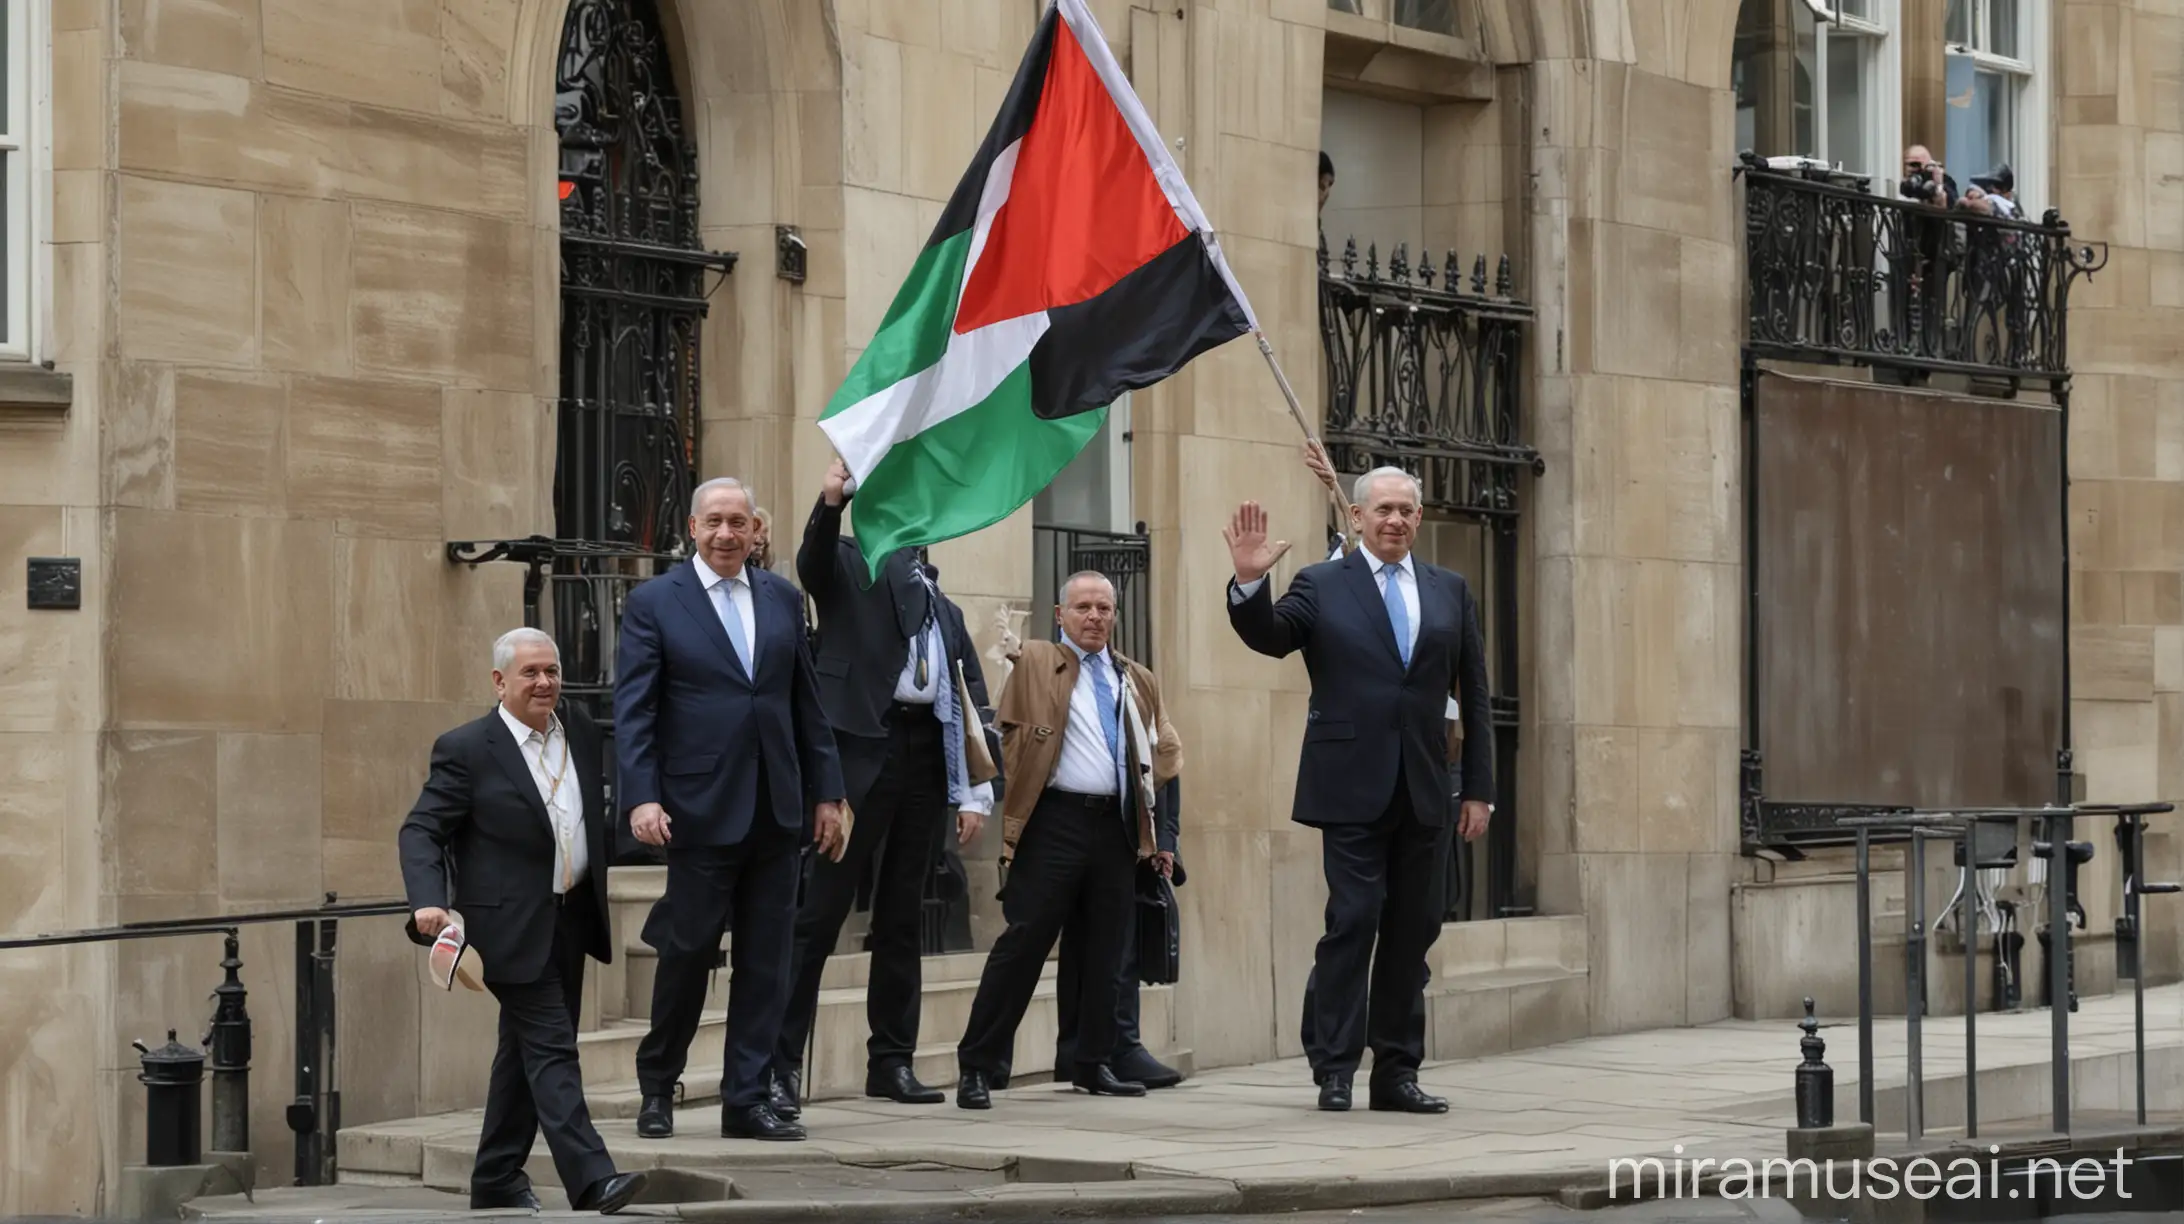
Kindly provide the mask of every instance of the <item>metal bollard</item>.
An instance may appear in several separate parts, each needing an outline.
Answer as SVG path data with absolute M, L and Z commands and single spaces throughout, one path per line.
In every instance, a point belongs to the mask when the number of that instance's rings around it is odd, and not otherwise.
M 250 1151 L 249 1075 L 252 1047 L 252 1028 L 246 1005 L 247 992 L 240 980 L 239 936 L 232 931 L 226 935 L 224 960 L 225 980 L 213 991 L 218 1001 L 206 1040 L 212 1074 L 212 1150 L 222 1152 Z
M 192 1166 L 201 1162 L 200 1088 L 205 1060 L 204 1052 L 177 1043 L 175 1030 L 168 1030 L 168 1044 L 158 1049 L 148 1049 L 140 1039 L 131 1043 L 140 1053 L 140 1081 L 146 1085 L 146 1164 L 152 1167 Z
M 1834 1093 L 1832 1070 L 1822 1059 L 1825 1049 L 1824 1040 L 1817 1034 L 1820 1027 L 1814 1015 L 1814 1000 L 1808 997 L 1803 1000 L 1805 1017 L 1798 1026 L 1805 1033 L 1800 1042 L 1804 1060 L 1795 1070 L 1795 1096 L 1797 1124 L 1801 1130 L 1833 1127 Z

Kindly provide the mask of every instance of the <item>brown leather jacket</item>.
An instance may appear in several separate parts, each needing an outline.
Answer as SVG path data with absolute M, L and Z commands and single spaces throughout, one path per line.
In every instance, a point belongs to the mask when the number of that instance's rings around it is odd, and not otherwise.
M 1003 803 L 1004 860 L 1011 858 L 1024 828 L 1059 759 L 1080 666 L 1078 653 L 1057 643 L 1037 639 L 1023 645 L 1001 697 L 996 719 L 1002 738 L 1005 777 L 1009 780 Z M 1179 737 L 1163 704 L 1157 680 L 1146 667 L 1110 650 L 1132 684 L 1134 702 L 1148 734 L 1154 738 L 1153 781 L 1155 791 L 1180 772 L 1183 757 Z M 1140 859 L 1152 857 L 1156 848 L 1152 811 L 1136 802 Z

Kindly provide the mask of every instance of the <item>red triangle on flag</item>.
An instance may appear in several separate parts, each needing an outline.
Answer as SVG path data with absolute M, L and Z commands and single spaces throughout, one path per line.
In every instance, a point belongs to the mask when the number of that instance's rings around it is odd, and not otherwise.
M 1190 235 L 1160 186 L 1135 135 L 1068 24 L 1058 27 L 1037 112 L 1019 148 L 1006 201 L 994 216 L 988 237 L 963 291 L 954 328 L 960 334 L 1000 321 L 1089 300 Z

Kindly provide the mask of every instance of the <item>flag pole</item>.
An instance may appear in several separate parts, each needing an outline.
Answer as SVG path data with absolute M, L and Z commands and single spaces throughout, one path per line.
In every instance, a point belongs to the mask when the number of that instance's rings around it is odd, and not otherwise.
M 1253 334 L 1259 348 L 1286 402 L 1288 409 L 1308 442 L 1320 446 L 1323 455 L 1327 454 L 1303 414 L 1300 402 L 1281 367 L 1263 330 L 1254 329 Z M 1346 522 L 1346 506 L 1336 485 L 1330 484 L 1328 490 L 1344 552 L 1350 551 L 1349 537 Z M 1333 465 L 1329 456 L 1330 472 Z

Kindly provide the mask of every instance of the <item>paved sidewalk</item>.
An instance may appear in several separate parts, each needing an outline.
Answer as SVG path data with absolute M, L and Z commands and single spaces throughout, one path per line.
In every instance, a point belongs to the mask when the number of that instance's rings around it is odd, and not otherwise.
M 1175 1214 L 1334 1208 L 1449 1199 L 1540 1197 L 1605 1185 L 1611 1159 L 1645 1157 L 1778 1158 L 1793 1115 L 1799 1033 L 1793 1021 L 1737 1022 L 1635 1033 L 1426 1068 L 1421 1081 L 1453 1104 L 1448 1116 L 1423 1117 L 1371 1112 L 1360 1106 L 1345 1116 L 1319 1112 L 1303 1060 L 1210 1071 L 1143 1099 L 1092 1098 L 1051 1084 L 1007 1090 L 986 1113 L 859 1100 L 814 1103 L 804 1114 L 813 1139 L 798 1145 L 720 1139 L 717 1106 L 682 1110 L 673 1140 L 643 1141 L 625 1119 L 600 1126 L 620 1166 L 702 1171 L 722 1187 L 712 1203 L 684 1205 L 682 1216 L 751 1214 L 763 1204 L 863 1204 L 874 1210 L 1063 1198 L 1139 1216 L 1171 1198 Z M 387 1187 L 344 1186 L 344 1208 L 417 1208 L 385 1197 L 465 1187 L 480 1115 L 471 1112 L 346 1129 L 340 1140 L 345 1181 L 385 1180 Z M 1977 1018 L 1982 1116 L 2038 1120 L 2048 1107 L 2049 1015 L 2043 1011 Z M 2131 996 L 2087 1000 L 2070 1020 L 2078 1109 L 2103 1114 L 2131 1107 Z M 2184 986 L 2147 993 L 2150 1105 L 2159 1112 L 2184 1108 Z M 1926 1024 L 1924 1056 L 1928 1126 L 1939 1129 L 1962 1116 L 1962 1020 L 1936 1017 Z M 1900 1099 L 1906 1061 L 1902 1019 L 1876 1024 L 1876 1082 L 1885 1130 Z M 1841 1122 L 1856 1119 L 1856 1025 L 1848 1021 L 1825 1030 Z M 240 1218 L 254 1209 L 242 1202 L 201 1204 L 213 1218 Z M 533 1176 L 542 1191 L 554 1181 L 542 1147 L 534 1155 Z

